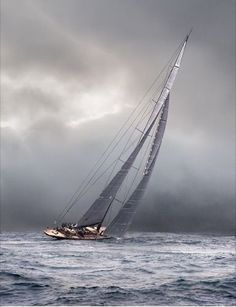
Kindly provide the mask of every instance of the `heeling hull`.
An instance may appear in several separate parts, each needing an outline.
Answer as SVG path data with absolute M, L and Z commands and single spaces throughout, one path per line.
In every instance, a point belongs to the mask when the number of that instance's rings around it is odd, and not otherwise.
M 45 231 L 44 229 L 44 234 L 51 237 L 55 239 L 62 240 L 100 240 L 109 239 L 112 237 L 102 235 L 92 234 L 82 236 L 72 235 L 68 235 L 61 233 L 61 232 L 54 229 L 46 229 Z

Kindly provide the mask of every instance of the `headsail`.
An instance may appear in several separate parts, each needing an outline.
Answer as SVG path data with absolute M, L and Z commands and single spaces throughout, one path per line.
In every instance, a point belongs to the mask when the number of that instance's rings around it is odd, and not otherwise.
M 120 187 L 127 175 L 142 147 L 146 140 L 156 121 L 160 112 L 160 109 L 139 142 L 121 168 L 118 172 L 113 178 L 97 199 L 95 201 L 89 209 L 79 221 L 78 224 L 79 227 L 91 225 L 95 225 L 101 223 L 107 210 L 114 199 Z
M 138 185 L 128 200 L 125 204 L 121 209 L 118 214 L 112 222 L 107 228 L 105 234 L 122 236 L 126 231 L 131 223 L 134 216 L 136 212 L 137 207 L 144 193 L 154 167 L 155 163 L 161 144 L 165 129 L 167 119 L 169 103 L 169 95 L 168 95 L 164 104 L 158 127 L 157 126 L 154 138 L 149 155 L 142 178 Z

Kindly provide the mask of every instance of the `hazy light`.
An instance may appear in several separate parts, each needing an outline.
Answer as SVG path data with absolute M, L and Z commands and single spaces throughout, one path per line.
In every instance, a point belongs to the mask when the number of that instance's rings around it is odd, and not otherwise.
M 7 120 L 3 121 L 0 122 L 0 127 L 3 128 L 9 128 L 15 130 L 18 128 L 18 124 L 16 120 L 12 119 L 11 120 Z
M 79 106 L 77 111 L 75 114 L 74 119 L 68 120 L 67 125 L 71 127 L 75 127 L 86 122 L 100 119 L 108 115 L 112 115 L 120 112 L 122 108 L 122 104 L 121 93 L 114 90 L 112 91 L 103 90 L 103 91 L 100 90 L 96 92 L 82 94 L 79 98 L 80 100 Z M 74 106 L 76 106 L 76 102 L 74 102 Z
M 124 104 L 125 96 L 123 81 L 118 78 L 115 83 L 115 87 L 108 84 L 102 86 L 90 88 L 89 92 L 74 81 L 62 82 L 58 79 L 49 76 L 44 78 L 38 74 L 30 74 L 21 76 L 21 78 L 12 78 L 5 74 L 3 74 L 2 83 L 4 86 L 6 98 L 9 93 L 15 93 L 13 97 L 17 97 L 21 92 L 21 91 L 30 90 L 36 94 L 32 96 L 32 103 L 34 103 L 35 95 L 40 94 L 37 99 L 41 99 L 40 92 L 49 97 L 54 97 L 56 103 L 56 107 L 58 111 L 56 115 L 66 126 L 75 127 L 89 121 L 97 120 L 107 116 L 119 113 L 123 108 L 130 108 L 130 105 Z M 22 114 L 20 113 L 15 115 L 16 119 L 8 119 L 9 115 L 6 110 L 2 115 L 2 120 L 1 127 L 16 129 L 20 127 L 25 129 L 29 128 L 32 122 L 34 122 L 34 118 L 26 118 L 24 115 L 24 108 L 28 107 L 23 104 L 21 108 Z M 39 116 L 45 116 L 48 114 L 39 114 L 37 109 L 35 111 L 35 115 L 38 119 Z M 47 112 L 53 112 L 50 108 Z

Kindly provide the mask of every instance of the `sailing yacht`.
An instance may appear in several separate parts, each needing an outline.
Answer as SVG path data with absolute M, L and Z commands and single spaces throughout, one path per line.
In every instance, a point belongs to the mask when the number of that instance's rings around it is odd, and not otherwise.
M 74 224 L 62 224 L 60 227 L 57 220 L 56 227 L 50 227 L 44 230 L 45 235 L 58 239 L 85 240 L 99 240 L 107 239 L 111 237 L 123 237 L 131 224 L 140 202 L 146 189 L 155 165 L 161 145 L 164 134 L 167 121 L 170 93 L 181 65 L 182 60 L 190 33 L 186 37 L 179 47 L 172 62 L 169 66 L 169 70 L 161 88 L 158 93 L 154 92 L 154 97 L 151 98 L 153 105 L 147 116 L 143 116 L 146 120 L 143 130 L 136 128 L 141 134 L 134 147 L 125 160 L 121 160 L 119 155 L 117 159 L 122 162 L 121 166 L 105 186 L 99 196 L 90 206 L 81 218 Z M 134 164 L 141 152 L 144 146 L 151 137 L 150 147 L 147 147 L 144 164 L 139 181 L 129 195 L 123 200 L 118 199 L 117 195 L 132 168 L 136 168 Z M 75 196 L 72 200 L 59 216 L 60 222 L 77 202 L 81 194 Z M 108 222 L 107 217 L 111 211 L 115 202 L 119 203 L 119 209 L 113 217 Z M 86 188 L 96 173 L 96 171 L 87 182 Z M 134 179 L 131 184 L 133 187 Z

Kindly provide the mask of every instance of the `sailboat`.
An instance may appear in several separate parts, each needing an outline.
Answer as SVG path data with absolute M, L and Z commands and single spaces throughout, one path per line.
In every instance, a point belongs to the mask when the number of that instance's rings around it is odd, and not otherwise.
M 119 155 L 118 160 L 122 162 L 121 166 L 102 190 L 98 197 L 78 221 L 74 224 L 63 223 L 61 226 L 49 227 L 43 231 L 48 236 L 58 239 L 85 240 L 102 240 L 114 237 L 122 237 L 127 231 L 132 222 L 140 202 L 146 189 L 155 165 L 160 149 L 166 126 L 167 120 L 170 97 L 170 93 L 181 65 L 182 60 L 191 31 L 178 48 L 175 57 L 170 65 L 165 79 L 158 93 L 158 97 L 152 97 L 153 106 L 150 112 L 142 130 L 135 127 L 141 135 L 136 143 L 134 147 L 125 160 L 121 160 Z M 135 166 L 134 164 L 141 152 L 150 137 L 151 137 L 150 147 L 147 147 L 148 152 L 146 156 L 144 166 L 139 181 L 129 195 L 122 201 L 117 198 L 117 195 L 129 173 Z M 64 210 L 60 216 L 60 219 L 66 215 L 74 205 L 79 198 L 77 196 Z M 107 217 L 110 213 L 115 202 L 120 204 L 119 210 L 116 213 L 108 222 Z M 133 187 L 134 179 L 131 184 Z

